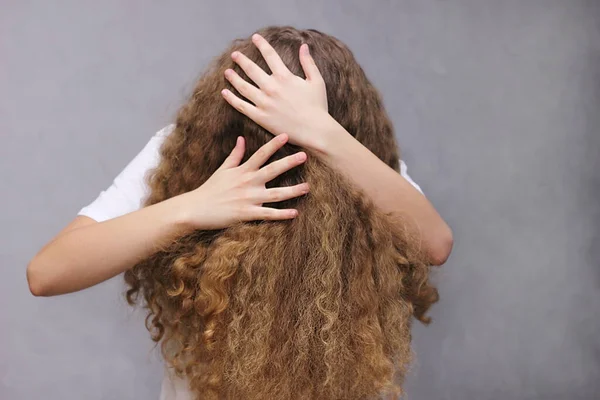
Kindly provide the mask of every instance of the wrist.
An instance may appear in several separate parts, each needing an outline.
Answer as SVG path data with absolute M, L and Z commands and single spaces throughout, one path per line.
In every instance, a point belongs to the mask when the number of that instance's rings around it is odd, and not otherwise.
M 164 210 L 161 210 L 166 219 L 166 223 L 174 229 L 183 232 L 189 232 L 199 228 L 195 224 L 191 207 L 189 207 L 189 193 L 185 193 L 166 200 L 159 204 L 164 206 Z
M 322 128 L 315 137 L 314 141 L 309 149 L 316 153 L 325 160 L 334 161 L 339 159 L 339 157 L 347 157 L 352 153 L 356 151 L 356 145 L 360 143 L 340 124 L 332 117 L 328 115 L 329 120 L 322 124 Z
M 317 123 L 318 128 L 314 129 L 311 139 L 307 145 L 307 149 L 312 151 L 322 156 L 327 156 L 334 147 L 336 142 L 345 134 L 348 134 L 342 126 L 330 115 L 326 113 L 322 119 L 321 117 Z

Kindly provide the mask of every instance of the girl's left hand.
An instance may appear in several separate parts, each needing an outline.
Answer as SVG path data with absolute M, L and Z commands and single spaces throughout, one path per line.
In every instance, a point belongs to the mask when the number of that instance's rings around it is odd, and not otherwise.
M 306 79 L 297 76 L 290 72 L 275 50 L 262 36 L 255 34 L 252 39 L 273 73 L 269 75 L 246 56 L 236 50 L 231 56 L 251 80 L 255 82 L 258 88 L 247 82 L 231 69 L 225 70 L 225 76 L 237 91 L 255 105 L 241 99 L 227 89 L 222 90 L 222 94 L 226 101 L 236 109 L 273 134 L 278 135 L 284 132 L 288 134 L 291 142 L 306 148 L 318 148 L 318 143 L 322 142 L 326 128 L 333 119 L 328 113 L 326 90 L 324 81 L 308 49 L 308 45 L 304 44 L 300 47 L 300 60 Z

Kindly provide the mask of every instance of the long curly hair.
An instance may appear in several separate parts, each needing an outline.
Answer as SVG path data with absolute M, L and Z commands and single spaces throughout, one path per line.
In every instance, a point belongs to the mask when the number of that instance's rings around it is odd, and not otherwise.
M 382 213 L 353 184 L 307 149 L 308 161 L 268 183 L 268 187 L 310 183 L 311 191 L 306 196 L 267 206 L 298 209 L 299 215 L 293 220 L 240 223 L 222 230 L 194 231 L 161 248 L 126 272 L 127 298 L 132 305 L 139 299 L 149 309 L 146 325 L 169 366 L 188 383 L 196 399 L 375 399 L 385 395 L 396 398 L 402 394 L 401 385 L 411 358 L 411 317 L 427 323 L 426 311 L 438 298 L 437 290 L 428 283 L 429 267 L 420 253 L 419 242 L 403 228 L 407 224 L 399 217 Z M 229 56 L 235 50 L 241 51 L 266 71 L 271 72 L 250 38 L 235 40 L 223 54 L 215 59 L 199 80 L 188 102 L 179 110 L 175 128 L 160 148 L 161 162 L 147 177 L 151 191 L 145 205 L 151 205 L 199 187 L 218 169 L 235 145 L 237 135 L 245 136 L 247 157 L 272 138 L 271 134 L 228 105 L 219 93 L 225 87 L 239 95 L 223 76 L 228 67 L 247 78 Z M 307 43 L 326 83 L 329 113 L 352 135 L 391 168 L 399 170 L 399 155 L 391 124 L 380 97 L 349 50 L 341 41 L 315 30 L 299 30 L 289 27 L 270 27 L 258 31 L 270 42 L 293 74 L 304 77 L 298 56 L 300 44 Z M 271 158 L 271 162 L 301 150 L 288 143 Z

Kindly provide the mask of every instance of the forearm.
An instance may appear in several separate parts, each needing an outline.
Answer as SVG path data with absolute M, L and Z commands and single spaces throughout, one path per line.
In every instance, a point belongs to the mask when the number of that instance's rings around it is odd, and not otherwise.
M 290 187 L 266 188 L 266 183 L 304 162 L 306 158 L 305 154 L 300 153 L 283 158 L 263 167 L 270 157 L 286 143 L 287 137 L 282 136 L 270 141 L 240 166 L 245 150 L 245 143 L 242 137 L 238 138 L 235 148 L 218 170 L 201 186 L 193 190 L 131 213 L 99 223 L 86 219 L 76 219 L 60 233 L 36 255 L 27 267 L 27 277 L 31 292 L 35 295 L 51 296 L 81 290 L 94 285 L 125 271 L 179 237 L 195 230 L 211 230 L 222 229 L 242 221 L 269 220 L 284 220 L 296 217 L 297 210 L 263 207 L 264 203 L 284 201 L 306 194 L 309 188 L 305 183 Z
M 332 120 L 323 123 L 327 128 L 326 133 L 321 136 L 322 140 L 315 149 L 328 164 L 335 168 L 348 178 L 359 188 L 364 191 L 381 210 L 385 212 L 403 216 L 402 220 L 408 222 L 410 228 L 420 237 L 423 249 L 428 255 L 432 264 L 440 265 L 444 263 L 452 249 L 452 232 L 433 206 L 414 186 L 398 173 L 389 167 L 353 137 L 341 126 Z
M 63 233 L 41 250 L 30 263 L 27 270 L 27 275 L 32 292 L 37 295 L 49 296 L 73 292 L 87 288 L 106 280 L 123 272 L 153 253 L 163 245 L 189 230 L 183 214 L 178 212 L 177 203 L 179 198 L 173 198 L 161 203 L 147 207 L 123 216 L 99 223 L 92 223 Z

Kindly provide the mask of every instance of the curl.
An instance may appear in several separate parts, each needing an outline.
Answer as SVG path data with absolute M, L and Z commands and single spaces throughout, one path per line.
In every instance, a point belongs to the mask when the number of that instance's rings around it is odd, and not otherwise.
M 380 212 L 366 196 L 312 153 L 306 163 L 273 180 L 268 186 L 288 186 L 307 181 L 312 189 L 307 196 L 268 206 L 299 209 L 299 217 L 289 221 L 241 223 L 219 231 L 195 231 L 164 246 L 125 274 L 128 302 L 144 304 L 148 309 L 147 328 L 160 346 L 164 358 L 180 377 L 185 377 L 196 399 L 375 399 L 383 395 L 396 398 L 402 394 L 402 381 L 412 360 L 410 330 L 413 317 L 428 324 L 427 311 L 439 296 L 429 281 L 429 267 L 419 253 L 419 242 L 407 233 L 406 224 Z M 228 106 L 218 93 L 224 86 L 233 90 L 223 78 L 224 69 L 231 68 L 244 75 L 228 56 L 234 50 L 240 50 L 267 71 L 267 65 L 249 39 L 238 40 L 211 64 L 199 81 L 189 101 L 179 111 L 175 129 L 160 148 L 161 162 L 147 178 L 151 191 L 147 206 L 200 187 L 224 161 L 240 133 L 246 138 L 246 158 L 271 138 L 270 134 Z M 288 26 L 261 30 L 294 74 L 303 75 L 297 56 L 300 43 L 307 43 L 328 87 L 328 101 L 331 115 L 381 160 L 397 171 L 399 157 L 393 131 L 378 94 L 350 52 L 339 40 L 312 30 L 299 31 Z M 272 157 L 271 162 L 298 151 L 297 147 L 287 144 Z

